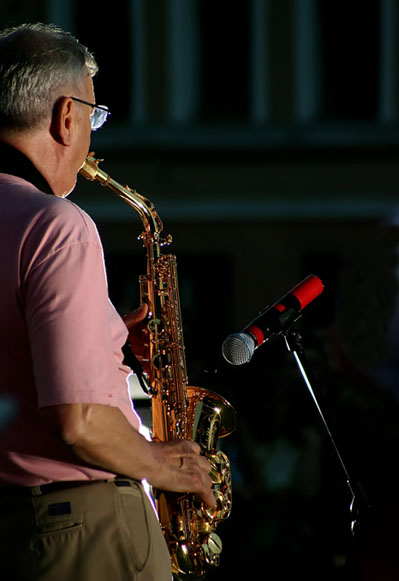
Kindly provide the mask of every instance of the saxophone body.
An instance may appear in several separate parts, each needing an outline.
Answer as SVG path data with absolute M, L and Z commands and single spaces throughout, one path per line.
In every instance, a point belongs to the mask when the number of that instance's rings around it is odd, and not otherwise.
M 228 458 L 218 447 L 218 440 L 234 432 L 236 421 L 235 411 L 223 397 L 207 389 L 188 385 L 176 262 L 176 256 L 162 253 L 162 247 L 170 244 L 172 237 L 160 238 L 163 225 L 151 202 L 133 190 L 116 182 L 98 167 L 99 162 L 90 154 L 80 172 L 86 179 L 98 181 L 112 190 L 135 210 L 141 218 L 144 228 L 140 237 L 146 250 L 146 272 L 139 279 L 141 301 L 148 304 L 149 362 L 146 376 L 152 407 L 152 439 L 163 442 L 178 439 L 196 440 L 211 466 L 211 475 L 216 506 L 209 510 L 197 496 L 187 493 L 176 493 L 153 490 L 159 519 L 171 555 L 172 571 L 177 580 L 199 580 L 204 578 L 208 572 L 219 565 L 222 543 L 215 530 L 219 523 L 230 516 L 232 501 L 231 471 Z

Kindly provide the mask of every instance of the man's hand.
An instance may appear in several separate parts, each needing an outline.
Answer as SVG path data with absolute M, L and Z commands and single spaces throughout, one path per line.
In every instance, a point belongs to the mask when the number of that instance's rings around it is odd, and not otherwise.
M 142 303 L 137 309 L 123 317 L 124 322 L 129 332 L 128 339 L 134 354 L 143 366 L 144 370 L 147 370 L 149 358 L 149 340 L 146 319 L 148 312 L 148 306 L 146 303 Z
M 151 442 L 152 451 L 155 452 L 155 457 L 160 464 L 160 469 L 149 476 L 148 481 L 156 488 L 178 492 L 192 492 L 201 498 L 209 508 L 215 506 L 215 499 L 212 492 L 212 481 L 210 475 L 211 467 L 208 461 L 205 457 L 200 455 L 200 447 L 197 443 L 187 440 L 175 440 L 168 442 Z

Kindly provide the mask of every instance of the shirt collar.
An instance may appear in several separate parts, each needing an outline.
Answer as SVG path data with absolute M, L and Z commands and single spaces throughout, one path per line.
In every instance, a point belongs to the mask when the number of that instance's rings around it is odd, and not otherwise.
M 6 143 L 0 142 L 0 172 L 16 176 L 28 181 L 44 193 L 54 195 L 54 194 L 48 183 L 42 175 L 28 158 L 23 153 Z

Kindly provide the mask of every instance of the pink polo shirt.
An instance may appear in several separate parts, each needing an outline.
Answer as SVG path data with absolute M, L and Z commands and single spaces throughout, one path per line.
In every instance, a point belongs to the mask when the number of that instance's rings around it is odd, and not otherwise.
M 126 327 L 109 300 L 102 248 L 96 227 L 90 217 L 69 200 L 44 193 L 22 178 L 0 173 L 0 484 L 32 486 L 58 480 L 83 480 L 105 478 L 113 475 L 84 464 L 41 423 L 38 409 L 44 406 L 73 403 L 96 403 L 119 407 L 135 429 L 139 429 L 140 420 L 133 408 L 128 388 L 129 368 L 124 365 L 121 349 L 127 338 Z

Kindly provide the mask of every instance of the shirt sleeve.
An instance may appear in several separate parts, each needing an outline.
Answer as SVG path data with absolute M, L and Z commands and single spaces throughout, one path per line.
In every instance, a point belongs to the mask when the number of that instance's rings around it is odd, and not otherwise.
M 127 377 L 130 370 L 123 365 L 121 348 L 127 339 L 127 329 L 109 301 L 102 246 L 95 226 L 91 219 L 67 200 L 58 200 L 69 204 L 46 218 L 42 224 L 36 224 L 29 235 L 24 250 L 25 262 L 23 283 L 26 319 L 31 347 L 31 353 L 39 407 L 67 403 L 98 403 L 122 407 L 126 406 L 128 395 Z

